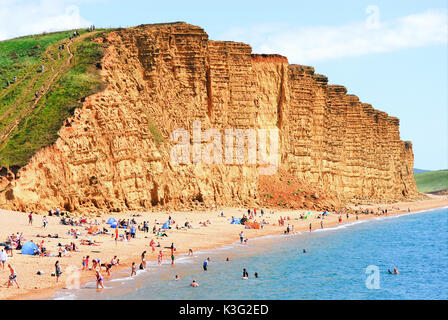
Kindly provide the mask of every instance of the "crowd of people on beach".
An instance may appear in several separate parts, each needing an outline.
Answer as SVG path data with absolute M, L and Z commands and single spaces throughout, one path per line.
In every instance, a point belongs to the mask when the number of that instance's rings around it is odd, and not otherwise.
M 48 216 L 59 218 L 59 224 L 69 227 L 62 238 L 57 234 L 36 234 L 35 237 L 42 240 L 31 239 L 27 240 L 35 245 L 33 254 L 42 258 L 49 257 L 62 258 L 69 257 L 74 253 L 80 252 L 79 246 L 101 246 L 102 242 L 95 240 L 96 236 L 109 236 L 116 242 L 127 242 L 137 238 L 137 233 L 141 232 L 141 237 L 148 238 L 147 244 L 150 248 L 150 252 L 156 255 L 157 265 L 163 265 L 164 251 L 169 250 L 170 265 L 174 266 L 177 249 L 172 241 L 170 246 L 162 247 L 161 241 L 169 237 L 170 232 L 182 229 L 186 230 L 207 227 L 213 223 L 208 219 L 199 221 L 195 227 L 190 220 L 178 223 L 169 215 L 167 222 L 160 222 L 155 219 L 152 228 L 148 219 L 138 222 L 136 218 L 142 216 L 137 213 L 126 219 L 111 220 L 110 226 L 105 226 L 107 220 L 89 219 L 82 217 L 73 217 L 70 213 L 62 211 L 58 208 L 48 210 Z M 238 233 L 239 243 L 244 246 L 248 245 L 248 238 L 245 234 L 244 229 L 261 229 L 263 225 L 271 225 L 285 228 L 283 234 L 296 234 L 293 220 L 309 220 L 309 232 L 313 231 L 313 219 L 317 219 L 322 230 L 324 226 L 324 220 L 331 214 L 326 211 L 316 214 L 302 213 L 293 218 L 287 215 L 280 217 L 275 223 L 269 222 L 263 210 L 257 213 L 256 209 L 248 209 L 247 214 L 242 214 L 240 218 L 232 216 L 231 219 L 225 218 L 232 224 L 240 224 L 244 228 Z M 94 272 L 96 279 L 96 287 L 100 290 L 104 288 L 104 278 L 103 273 L 110 277 L 112 271 L 122 266 L 116 254 L 110 261 L 101 261 L 101 257 L 91 258 L 90 254 L 82 257 L 80 271 Z M 13 250 L 20 250 L 26 241 L 22 233 L 17 232 L 9 235 L 6 239 L 0 252 L 0 268 L 5 269 L 5 265 L 9 268 L 10 274 L 7 287 L 15 285 L 19 288 L 19 284 L 17 280 L 17 273 L 12 264 L 6 262 L 13 257 Z M 147 266 L 147 250 L 142 250 L 139 264 L 134 261 L 129 265 L 131 277 L 137 276 L 138 270 L 145 270 Z M 58 284 L 63 272 L 59 259 L 54 263 L 54 271 L 50 274 L 55 277 Z M 46 245 L 45 238 L 66 240 L 72 237 L 72 241 L 64 243 L 59 242 L 54 250 Z M 339 224 L 344 216 L 348 222 L 350 218 L 349 213 L 336 212 L 331 215 L 337 215 Z M 203 271 L 208 271 L 211 260 L 209 256 L 201 262 Z M 33 226 L 35 213 L 31 211 L 28 215 L 28 226 Z M 371 214 L 370 210 L 362 210 L 359 212 L 355 211 L 353 215 L 357 221 L 360 214 Z M 48 225 L 47 215 L 43 215 L 41 229 L 45 230 Z M 245 268 L 242 278 L 246 280 L 250 277 Z M 188 248 L 187 256 L 193 256 L 193 248 Z M 195 287 L 199 286 L 198 281 L 194 280 L 189 285 Z M 379 210 L 382 214 L 387 214 L 387 209 Z M 226 218 L 222 210 L 218 217 Z M 258 278 L 258 273 L 254 272 L 254 278 Z M 176 275 L 174 280 L 179 280 L 180 276 Z M 44 275 L 40 269 L 37 274 Z M 228 256 L 225 261 L 230 262 Z M 256 222 L 258 217 L 261 222 Z M 307 253 L 305 248 L 302 253 Z M 395 268 L 393 273 L 397 274 Z

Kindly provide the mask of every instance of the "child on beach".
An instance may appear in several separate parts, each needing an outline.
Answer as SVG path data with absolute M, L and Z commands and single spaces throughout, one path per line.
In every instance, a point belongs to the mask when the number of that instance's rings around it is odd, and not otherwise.
M 89 270 L 89 256 L 86 256 L 85 261 L 85 270 Z
M 103 282 L 103 278 L 100 272 L 98 271 L 96 271 L 96 278 L 97 288 L 98 290 L 100 286 L 103 290 L 104 289 Z
M 9 264 L 8 263 L 8 267 L 10 270 L 10 274 L 8 282 L 8 288 L 14 284 L 15 283 L 19 289 L 20 287 L 17 281 L 17 275 L 13 267 Z
M 161 265 L 162 261 L 163 254 L 161 249 L 159 252 L 158 259 L 158 264 Z
M 135 262 L 132 262 L 131 271 L 131 277 L 135 275 L 136 275 L 136 267 Z

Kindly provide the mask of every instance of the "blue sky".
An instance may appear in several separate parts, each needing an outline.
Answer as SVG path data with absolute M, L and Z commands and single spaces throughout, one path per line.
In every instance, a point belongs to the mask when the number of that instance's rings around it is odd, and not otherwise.
M 439 169 L 448 168 L 448 44 L 448 1 L 398 1 L 356 0 L 324 1 L 205 1 L 201 0 L 179 1 L 110 1 L 100 0 L 60 1 L 52 0 L 30 1 L 0 0 L 0 40 L 26 34 L 77 27 L 93 23 L 99 27 L 131 26 L 148 23 L 183 21 L 203 27 L 211 39 L 241 41 L 251 44 L 255 52 L 279 53 L 288 57 L 290 63 L 313 65 L 317 73 L 325 74 L 329 79 L 329 83 L 345 85 L 349 92 L 358 95 L 362 101 L 399 118 L 401 139 L 412 141 L 415 158 L 415 167 L 425 169 Z

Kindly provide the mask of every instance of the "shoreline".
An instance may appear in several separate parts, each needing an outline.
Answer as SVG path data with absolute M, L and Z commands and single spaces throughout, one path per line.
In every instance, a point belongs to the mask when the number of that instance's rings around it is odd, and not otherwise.
M 191 248 L 194 252 L 202 250 L 213 250 L 226 245 L 234 244 L 238 239 L 239 232 L 243 231 L 248 240 L 265 236 L 282 235 L 288 223 L 294 226 L 294 232 L 309 232 L 309 223 L 313 223 L 313 230 L 320 229 L 320 219 L 314 219 L 318 213 L 314 211 L 310 215 L 310 220 L 300 220 L 296 218 L 286 221 L 284 226 L 275 225 L 276 219 L 281 216 L 297 216 L 309 210 L 276 210 L 274 214 L 269 214 L 270 210 L 265 213 L 265 218 L 273 218 L 274 222 L 258 230 L 246 229 L 241 225 L 233 225 L 229 229 L 230 223 L 225 223 L 232 215 L 238 217 L 243 213 L 247 213 L 247 209 L 237 208 L 228 208 L 223 210 L 226 214 L 224 219 L 218 216 L 218 212 L 202 213 L 182 212 L 170 213 L 174 220 L 181 219 L 181 214 L 189 218 L 193 215 L 201 220 L 210 219 L 213 224 L 208 227 L 194 228 L 196 243 L 191 242 Z M 415 213 L 448 206 L 448 196 L 431 196 L 430 199 L 408 202 L 402 202 L 390 204 L 376 204 L 361 206 L 364 209 L 400 207 L 400 210 L 388 210 L 388 215 L 366 214 L 358 214 L 359 221 L 372 219 L 377 217 Z M 114 251 L 120 260 L 120 265 L 112 271 L 110 277 L 104 273 L 105 282 L 111 279 L 117 271 L 129 270 L 132 262 L 140 263 L 140 251 L 147 250 L 147 261 L 157 260 L 158 247 L 153 254 L 148 243 L 154 237 L 151 232 L 147 234 L 150 238 L 140 238 L 146 234 L 140 231 L 136 234 L 142 245 L 138 249 L 138 253 L 134 252 L 131 256 L 121 259 L 125 243 L 117 244 Z M 54 297 L 57 291 L 63 290 L 66 282 L 63 275 L 59 284 L 54 284 L 40 289 L 36 287 L 26 292 L 11 294 L 1 298 L 3 299 L 21 300 L 40 299 L 48 299 Z M 339 225 L 355 222 L 356 218 L 354 214 L 350 214 L 349 219 L 342 215 L 342 223 L 338 222 L 338 214 L 331 213 L 324 221 L 325 228 L 330 228 Z M 168 230 L 168 242 L 180 243 L 189 242 L 185 230 Z M 84 285 L 88 282 L 95 281 L 94 271 L 80 271 L 80 286 Z M 168 217 L 168 214 L 140 213 L 142 218 L 151 220 L 155 215 Z M 176 256 L 188 253 L 188 247 L 181 247 L 176 252 Z M 208 236 L 208 242 L 202 241 L 203 236 Z M 217 229 L 214 225 L 219 223 L 223 226 Z M 164 241 L 162 239 L 155 239 L 156 243 Z M 10 290 L 2 287 L 0 292 Z M 178 239 L 172 240 L 176 232 Z M 22 279 L 19 273 L 19 284 Z M 160 248 L 165 247 L 166 241 Z M 62 261 L 66 258 L 58 258 Z

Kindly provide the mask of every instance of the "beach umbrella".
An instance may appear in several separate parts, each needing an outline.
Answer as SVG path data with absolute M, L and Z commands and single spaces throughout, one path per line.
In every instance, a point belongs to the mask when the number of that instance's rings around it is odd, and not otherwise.
M 116 222 L 113 223 L 109 225 L 111 226 L 109 227 L 113 228 L 117 228 L 117 226 L 118 226 Z
M 107 224 L 111 224 L 110 225 L 117 222 L 117 220 L 115 218 L 111 217 L 107 220 Z
M 38 246 L 33 242 L 29 241 L 30 242 L 26 242 L 22 247 L 21 253 L 25 255 L 34 255 L 36 249 L 37 250 L 38 250 Z

